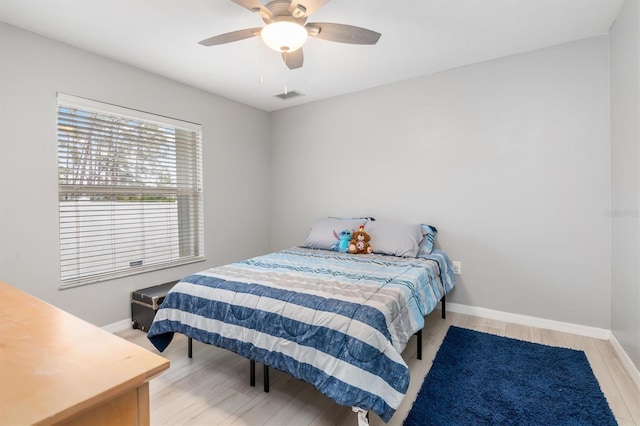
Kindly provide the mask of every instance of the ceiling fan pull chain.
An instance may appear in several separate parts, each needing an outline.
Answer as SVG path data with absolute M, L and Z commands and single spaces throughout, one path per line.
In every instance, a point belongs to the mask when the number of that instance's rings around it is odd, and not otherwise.
M 258 58 L 259 78 L 259 84 L 262 85 L 263 83 L 263 71 L 264 67 L 263 54 L 262 44 L 258 42 L 257 46 L 258 50 Z
M 288 68 L 285 64 L 284 69 L 284 95 L 286 96 L 288 91 L 287 86 L 287 74 Z M 287 51 L 284 51 L 283 54 L 284 62 L 286 65 L 287 59 Z

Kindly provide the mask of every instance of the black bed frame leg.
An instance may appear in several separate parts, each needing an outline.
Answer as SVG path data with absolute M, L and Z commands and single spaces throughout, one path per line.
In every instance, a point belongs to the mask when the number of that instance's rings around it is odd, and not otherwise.
M 193 352 L 193 340 L 190 336 L 188 339 L 188 357 L 191 358 L 192 358 Z
M 445 305 L 445 296 L 444 294 L 441 300 L 441 304 L 442 308 L 441 315 L 442 319 L 444 319 L 446 318 Z
M 417 358 L 418 360 L 422 360 L 422 329 L 415 333 L 417 337 Z M 446 318 L 445 304 L 446 300 L 445 299 L 446 295 L 441 298 L 442 308 L 442 313 L 441 311 L 442 320 Z
M 269 391 L 269 368 L 268 366 L 263 364 L 264 385 L 264 392 L 268 393 Z
M 269 392 L 269 368 L 268 366 L 263 364 L 264 389 L 264 392 Z M 255 386 L 255 364 L 256 366 L 255 360 L 250 359 L 250 386 Z
M 263 364 L 264 389 L 264 392 L 269 392 L 269 368 L 268 366 Z M 256 365 L 255 361 L 250 359 L 250 386 L 255 386 L 255 365 Z

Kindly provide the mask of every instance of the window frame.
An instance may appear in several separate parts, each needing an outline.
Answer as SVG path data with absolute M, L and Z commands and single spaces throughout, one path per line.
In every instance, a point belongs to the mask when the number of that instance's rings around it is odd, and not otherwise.
M 60 290 L 187 264 L 204 261 L 204 208 L 202 174 L 202 125 L 195 123 L 58 92 L 56 107 L 58 162 L 58 189 L 60 264 Z M 97 126 L 94 122 L 106 123 L 98 117 L 113 117 L 114 137 L 101 136 L 103 143 L 120 148 L 141 151 L 142 146 L 157 150 L 157 169 L 169 176 L 166 183 L 151 179 L 145 180 L 146 175 L 137 168 L 125 178 L 110 179 L 117 182 L 105 183 L 102 174 L 81 173 L 81 183 L 69 183 L 69 164 L 79 170 L 81 161 L 96 168 L 101 162 L 70 154 L 71 149 L 84 146 L 97 151 L 101 148 L 100 143 L 92 145 Z M 124 259 L 122 231 L 115 228 L 119 225 L 104 225 L 99 233 L 111 243 L 102 245 L 105 259 L 111 256 L 113 267 L 105 266 L 108 262 L 104 261 L 91 272 L 92 263 L 90 247 L 99 243 L 89 243 L 87 225 L 105 223 L 104 217 L 110 214 L 113 222 L 118 223 L 124 216 L 118 210 L 136 211 L 141 217 L 140 226 L 127 234 L 138 235 L 138 249 L 143 254 L 149 242 L 145 240 L 153 228 L 157 258 L 164 256 L 168 259 L 145 262 L 152 256 L 142 255 L 142 261 L 130 261 L 128 268 Z M 117 132 L 122 130 L 122 121 L 140 131 L 150 129 L 151 136 L 124 137 Z M 99 213 L 104 216 L 101 222 L 83 218 L 89 216 L 88 210 L 103 203 Z M 173 145 L 164 138 L 158 142 L 153 136 L 164 130 L 173 131 Z M 159 241 L 158 229 L 162 220 L 170 230 L 165 241 Z M 118 159 L 113 156 L 107 161 L 115 167 L 134 164 L 128 159 Z M 77 123 L 84 120 L 90 123 L 81 129 Z M 98 176 L 104 181 L 100 184 L 91 184 Z M 83 139 L 79 134 L 88 130 L 90 135 Z M 68 121 L 77 116 L 74 128 Z M 153 219 L 145 216 L 154 215 Z

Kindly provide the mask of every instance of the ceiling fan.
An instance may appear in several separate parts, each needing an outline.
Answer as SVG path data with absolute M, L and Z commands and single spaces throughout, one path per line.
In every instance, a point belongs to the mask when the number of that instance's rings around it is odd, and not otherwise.
M 259 0 L 231 0 L 242 7 L 259 15 L 267 26 L 261 27 L 249 28 L 219 35 L 200 41 L 200 45 L 211 46 L 233 42 L 256 36 L 260 36 L 267 45 L 273 49 L 280 52 L 286 65 L 290 69 L 300 68 L 303 64 L 303 54 L 302 47 L 308 36 L 330 41 L 353 44 L 374 45 L 380 39 L 381 33 L 359 27 L 334 23 L 307 23 L 308 16 L 324 5 L 330 0 L 272 0 L 264 6 Z

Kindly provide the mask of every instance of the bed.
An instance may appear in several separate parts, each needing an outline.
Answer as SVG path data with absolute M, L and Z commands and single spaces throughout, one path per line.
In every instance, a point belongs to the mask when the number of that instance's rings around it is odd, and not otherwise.
M 449 259 L 443 251 L 432 248 L 419 253 L 426 237 L 422 231 L 416 240 L 415 257 L 384 253 L 355 254 L 333 250 L 324 243 L 317 247 L 307 239 L 303 245 L 203 271 L 185 277 L 168 293 L 149 330 L 148 339 L 162 352 L 170 343 L 175 332 L 198 341 L 227 349 L 251 360 L 285 372 L 316 387 L 319 391 L 339 404 L 353 407 L 361 419 L 370 409 L 386 422 L 390 420 L 406 393 L 409 383 L 409 370 L 401 355 L 409 339 L 424 327 L 424 319 L 453 287 L 455 283 Z M 367 222 L 372 231 L 372 243 L 384 248 L 383 232 Z

